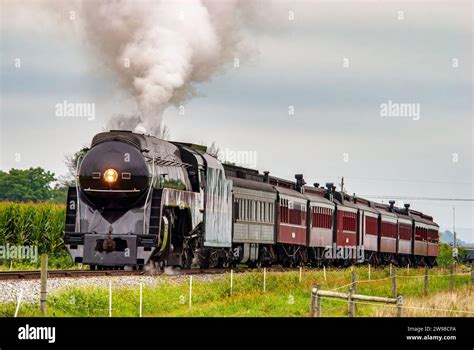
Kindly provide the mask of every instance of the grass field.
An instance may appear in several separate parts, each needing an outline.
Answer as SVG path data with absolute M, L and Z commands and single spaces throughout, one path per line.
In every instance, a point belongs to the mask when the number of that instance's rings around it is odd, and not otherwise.
M 252 316 L 263 317 L 276 316 L 280 317 L 309 316 L 310 288 L 318 283 L 323 290 L 331 290 L 350 283 L 351 269 L 328 269 L 326 282 L 321 269 L 304 269 L 300 280 L 299 271 L 283 272 L 267 271 L 266 292 L 263 291 L 263 274 L 261 270 L 243 273 L 234 274 L 232 296 L 230 292 L 229 273 L 222 275 L 214 275 L 203 280 L 198 278 L 193 282 L 192 307 L 189 307 L 189 277 L 181 277 L 157 276 L 155 285 L 143 287 L 143 316 Z M 470 276 L 467 269 L 458 269 L 457 273 L 464 273 L 455 277 L 455 293 L 449 292 L 449 282 L 448 271 L 440 268 L 430 269 L 429 296 L 423 297 L 423 269 L 405 269 L 397 269 L 397 293 L 404 296 L 404 305 L 412 307 L 422 307 L 455 310 L 469 310 L 474 313 L 474 291 L 469 290 Z M 109 299 L 108 288 L 89 288 L 73 287 L 48 296 L 48 316 L 67 316 L 82 317 L 93 316 L 108 316 Z M 371 270 L 371 281 L 362 282 L 368 279 L 368 267 L 355 267 L 357 278 L 357 294 L 391 297 L 391 285 L 389 268 Z M 135 317 L 139 315 L 139 286 L 138 285 L 125 287 L 113 284 L 113 316 L 124 316 Z M 340 300 L 326 300 L 322 301 L 322 316 L 346 317 L 347 313 L 347 303 Z M 359 304 L 357 308 L 357 316 L 395 316 L 395 308 L 389 307 Z M 474 314 L 466 314 L 450 312 L 438 312 L 408 308 L 403 310 L 404 316 L 474 316 Z M 40 316 L 39 305 L 23 304 L 20 309 L 20 316 Z M 15 311 L 15 304 L 2 304 L 0 308 L 0 316 L 12 316 Z M 346 292 L 349 287 L 345 286 L 337 291 Z
M 9 271 L 40 270 L 40 257 L 38 257 L 38 261 L 34 262 L 18 260 L 12 260 L 0 259 L 0 271 Z M 76 269 L 80 269 L 80 266 L 78 264 L 74 264 L 69 254 L 65 251 L 64 253 L 61 253 L 55 256 L 53 255 L 48 255 L 48 269 L 51 270 Z

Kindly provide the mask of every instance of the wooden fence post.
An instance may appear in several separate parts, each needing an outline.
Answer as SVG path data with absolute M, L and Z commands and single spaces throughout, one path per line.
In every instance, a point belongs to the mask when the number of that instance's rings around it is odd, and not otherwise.
M 351 285 L 353 289 L 354 295 L 356 292 L 356 274 L 354 270 L 352 270 L 351 273 Z
M 392 297 L 395 298 L 397 297 L 396 284 L 396 273 L 395 268 L 391 263 L 390 267 L 391 265 L 392 283 Z
M 474 263 L 471 263 L 471 281 L 470 292 L 473 288 L 474 290 Z
M 352 268 L 351 277 L 351 286 L 353 294 L 355 294 L 357 293 L 356 280 L 356 273 L 354 269 L 355 268 Z M 353 312 L 355 313 L 357 310 L 357 306 L 355 303 L 353 306 Z
M 403 299 L 402 295 L 398 295 L 397 298 L 397 317 L 401 317 L 402 315 Z
M 321 317 L 321 298 L 317 292 L 316 295 L 316 317 Z M 319 286 L 317 286 L 318 291 L 319 290 Z
M 314 317 L 315 313 L 315 305 L 318 288 L 317 286 L 311 290 L 310 310 L 310 317 Z
M 48 266 L 48 255 L 46 254 L 42 254 L 41 257 L 41 278 L 40 297 L 40 301 L 41 311 L 44 317 L 45 315 L 46 317 L 46 310 L 47 292 L 47 288 Z
M 428 294 L 428 290 L 429 276 L 428 272 L 429 270 L 428 266 L 425 266 L 424 284 L 424 295 L 427 296 Z
M 348 316 L 350 317 L 354 317 L 354 310 L 353 308 L 354 304 L 352 296 L 353 292 L 353 288 L 351 285 L 351 287 L 348 294 Z

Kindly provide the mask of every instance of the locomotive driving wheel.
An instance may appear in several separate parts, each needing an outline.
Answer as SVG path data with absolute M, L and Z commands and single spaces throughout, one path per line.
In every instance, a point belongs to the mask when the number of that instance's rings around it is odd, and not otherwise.
M 192 267 L 192 263 L 194 258 L 193 246 L 190 241 L 185 241 L 183 245 L 183 248 L 181 262 L 182 260 L 181 267 L 183 269 L 189 269 Z
M 211 268 L 215 268 L 218 266 L 219 260 L 219 252 L 212 249 L 205 249 L 205 248 L 199 250 L 198 257 L 199 261 L 199 265 L 201 269 Z

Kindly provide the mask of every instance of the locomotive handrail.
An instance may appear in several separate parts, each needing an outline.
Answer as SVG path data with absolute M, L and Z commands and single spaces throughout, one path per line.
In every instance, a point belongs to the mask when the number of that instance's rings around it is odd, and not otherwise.
M 146 210 L 149 198 L 154 185 L 155 177 L 155 158 L 153 155 L 152 160 L 152 179 L 147 195 L 144 206 L 143 215 L 144 220 L 143 221 L 143 234 L 146 234 Z
M 86 188 L 88 189 L 84 189 L 84 191 L 91 192 L 116 192 L 121 193 L 121 192 L 125 193 L 129 193 L 140 192 L 140 190 L 133 188 L 135 189 L 127 190 L 121 190 L 105 189 L 107 190 L 96 189 Z
M 167 218 L 165 217 L 167 216 L 163 216 L 164 228 L 164 235 L 162 243 L 161 241 L 161 246 L 159 250 L 161 252 L 163 252 L 165 250 L 168 239 L 168 237 L 169 231 L 168 233 L 169 227 L 169 223 Z
M 81 222 L 80 209 L 79 190 L 79 180 L 78 182 L 79 174 L 78 175 L 79 168 L 79 164 L 81 160 L 83 157 L 83 155 L 79 155 L 76 162 L 75 176 L 76 198 L 77 217 L 79 218 L 78 225 L 79 232 L 81 232 Z

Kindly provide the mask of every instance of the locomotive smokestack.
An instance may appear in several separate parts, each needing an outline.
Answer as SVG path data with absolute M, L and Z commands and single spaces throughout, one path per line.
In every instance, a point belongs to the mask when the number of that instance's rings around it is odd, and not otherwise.
M 269 183 L 269 173 L 271 172 L 267 171 L 265 171 L 263 172 L 264 176 L 263 174 L 263 179 L 264 183 Z
M 303 193 L 303 186 L 307 183 L 304 180 L 303 175 L 304 174 L 295 174 L 296 184 L 296 191 Z

